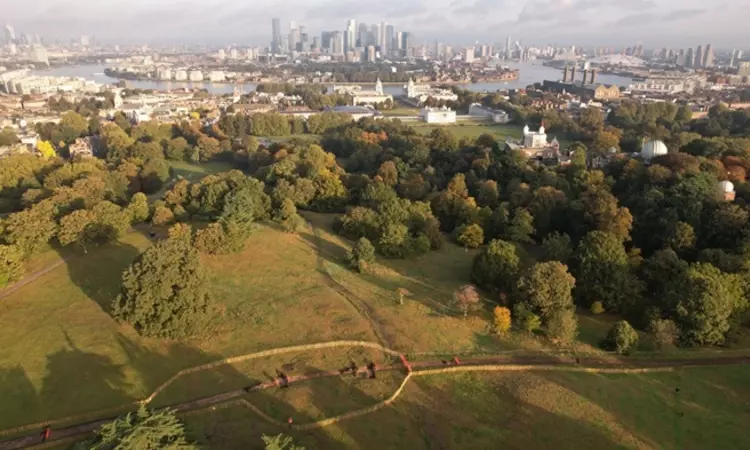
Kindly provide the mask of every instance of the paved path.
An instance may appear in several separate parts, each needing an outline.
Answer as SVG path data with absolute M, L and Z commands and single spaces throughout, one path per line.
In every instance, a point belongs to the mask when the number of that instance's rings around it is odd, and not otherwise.
M 534 366 L 543 367 L 557 366 L 562 370 L 579 369 L 583 372 L 587 369 L 646 369 L 673 368 L 697 366 L 721 366 L 750 364 L 750 356 L 676 359 L 629 359 L 588 357 L 580 358 L 576 361 L 575 357 L 537 356 L 505 356 L 499 357 L 488 357 L 462 360 L 459 367 L 467 368 L 501 364 L 530 366 L 528 370 L 533 370 Z M 0 441 L 0 450 L 12 450 L 36 446 L 42 448 L 73 437 L 84 439 L 103 424 L 114 419 L 113 416 L 108 418 L 53 430 L 51 438 L 47 445 L 41 446 L 40 430 L 31 434 L 3 441 Z M 207 408 L 241 398 L 247 394 L 264 390 L 279 388 L 279 383 L 269 382 L 173 405 L 169 407 L 179 412 L 188 412 Z M 340 370 L 331 370 L 303 376 L 289 376 L 288 383 L 292 384 L 319 378 L 342 376 Z M 449 361 L 437 360 L 435 361 L 412 361 L 410 364 L 415 374 L 419 374 L 419 369 L 427 369 L 452 365 Z M 392 370 L 405 370 L 401 364 L 379 366 L 378 372 Z M 367 370 L 361 367 L 358 373 L 363 373 Z

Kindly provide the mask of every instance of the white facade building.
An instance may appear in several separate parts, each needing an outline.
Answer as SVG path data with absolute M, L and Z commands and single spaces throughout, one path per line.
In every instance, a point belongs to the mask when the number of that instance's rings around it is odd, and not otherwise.
M 362 90 L 360 86 L 348 86 L 334 87 L 334 91 L 338 93 L 351 95 L 353 99 L 353 105 L 369 104 L 367 105 L 384 103 L 388 100 L 393 101 L 392 95 L 384 93 L 383 86 L 381 80 L 378 78 L 375 85 L 375 89 L 371 91 L 369 90 Z
M 157 79 L 164 81 L 168 81 L 172 79 L 172 71 L 168 68 L 162 68 L 157 71 Z
M 177 81 L 187 81 L 188 79 L 188 72 L 185 70 L 179 69 L 181 70 L 176 70 L 174 74 L 174 79 Z
M 426 123 L 433 124 L 452 124 L 456 123 L 456 111 L 450 109 L 446 107 L 440 108 L 435 108 L 425 107 L 420 111 L 420 115 Z
M 204 76 L 202 71 L 196 70 L 190 70 L 188 74 L 188 80 L 194 82 L 201 82 L 204 80 Z
M 544 125 L 542 124 L 537 132 L 531 132 L 527 124 L 523 130 L 524 139 L 523 137 L 523 144 L 525 148 L 530 148 L 535 149 L 544 148 L 548 146 L 547 137 L 546 131 Z
M 214 82 L 224 82 L 226 79 L 225 73 L 222 71 L 211 71 L 209 74 L 209 81 Z
M 436 100 L 451 101 L 458 101 L 458 96 L 450 90 L 435 88 L 427 84 L 416 84 L 413 79 L 410 79 L 408 83 L 404 88 L 404 93 L 408 98 L 416 100 L 420 103 L 424 103 L 430 97 Z

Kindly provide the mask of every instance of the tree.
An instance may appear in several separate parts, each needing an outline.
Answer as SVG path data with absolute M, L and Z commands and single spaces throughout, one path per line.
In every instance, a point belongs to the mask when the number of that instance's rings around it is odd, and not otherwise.
M 107 160 L 116 160 L 125 158 L 130 147 L 132 147 L 135 141 L 118 125 L 110 123 L 103 127 L 101 131 L 102 143 L 104 149 L 105 149 Z
M 507 239 L 513 242 L 522 243 L 532 243 L 534 242 L 531 236 L 535 231 L 533 224 L 534 220 L 529 211 L 523 208 L 517 208 L 508 226 L 506 234 Z
M 230 252 L 227 235 L 221 223 L 211 223 L 208 226 L 197 231 L 195 237 L 195 247 L 201 252 L 214 255 L 221 254 L 225 254 Z
M 20 280 L 24 274 L 23 253 L 19 248 L 13 245 L 0 245 L 0 288 L 3 288 L 9 284 Z
M 37 144 L 36 150 L 39 152 L 43 159 L 48 159 L 53 158 L 57 156 L 55 149 L 49 141 L 39 141 Z
M 16 144 L 20 142 L 20 141 L 16 133 L 10 128 L 4 128 L 0 133 L 0 146 L 11 146 Z
M 67 135 L 66 143 L 73 142 L 75 139 L 84 135 L 89 131 L 89 123 L 83 116 L 73 111 L 69 111 L 61 116 L 60 127 L 64 130 L 63 134 Z
M 86 210 L 76 210 L 60 219 L 59 229 L 57 235 L 57 239 L 62 246 L 66 246 L 75 243 L 79 243 L 86 253 L 87 251 L 85 235 L 86 228 L 96 221 L 96 217 L 93 212 Z
M 696 238 L 694 229 L 690 224 L 683 222 L 677 222 L 667 238 L 666 244 L 676 252 L 682 252 L 691 250 L 695 244 Z
M 666 347 L 674 345 L 679 335 L 679 330 L 673 320 L 654 318 L 649 324 L 648 330 L 651 338 L 655 346 L 660 349 Z
M 305 450 L 305 448 L 298 446 L 294 444 L 292 438 L 284 435 L 280 434 L 276 436 L 271 436 L 263 435 L 262 439 L 265 445 L 265 450 Z
M 180 450 L 198 450 L 198 446 L 189 442 L 186 436 L 183 424 L 178 420 L 174 411 L 169 409 L 155 410 L 149 410 L 142 404 L 138 411 L 129 413 L 110 422 L 105 424 L 96 432 L 96 436 L 89 441 L 84 443 L 86 450 L 159 450 L 165 449 Z
M 478 248 L 484 241 L 484 233 L 482 227 L 476 224 L 472 224 L 468 225 L 463 225 L 455 230 L 457 242 L 467 248 Z
M 404 304 L 404 298 L 410 296 L 411 292 L 407 289 L 402 287 L 396 288 L 396 292 L 399 297 L 399 304 L 402 305 Z
M 670 303 L 676 304 L 677 322 L 682 332 L 681 341 L 687 345 L 716 345 L 724 342 L 726 333 L 730 328 L 729 318 L 735 310 L 743 310 L 746 305 L 740 278 L 736 275 L 723 273 L 711 264 L 703 263 L 697 263 L 690 266 L 683 276 L 672 281 L 668 291 Z
M 378 175 L 386 185 L 390 186 L 394 186 L 398 183 L 399 179 L 398 175 L 398 171 L 394 162 L 392 161 L 387 161 L 382 164 L 378 170 Z
M 482 250 L 474 259 L 472 267 L 472 280 L 479 286 L 491 290 L 499 292 L 508 292 L 515 285 L 516 277 L 520 264 L 520 259 L 515 245 L 506 241 L 498 240 L 492 240 L 487 247 Z
M 479 192 L 477 198 L 477 202 L 479 206 L 486 207 L 484 206 L 494 209 L 499 205 L 500 197 L 498 186 L 496 181 L 492 180 L 486 180 L 480 187 Z
M 627 321 L 623 320 L 617 322 L 609 331 L 604 343 L 606 348 L 621 354 L 629 353 L 638 343 L 638 334 Z
M 593 153 L 603 155 L 611 148 L 615 148 L 619 151 L 620 137 L 611 131 L 601 130 L 595 134 L 592 142 L 589 148 Z
M 542 261 L 558 261 L 565 264 L 569 261 L 573 254 L 571 239 L 567 234 L 561 234 L 556 232 L 551 234 L 543 240 L 542 245 L 543 254 Z
M 224 205 L 221 215 L 221 221 L 226 222 L 230 221 L 234 222 L 242 228 L 249 231 L 252 227 L 255 221 L 267 218 L 271 204 L 270 197 L 264 191 L 264 184 L 256 179 L 247 179 L 242 181 L 242 185 L 234 189 L 225 196 Z
M 177 225 L 170 230 L 170 238 L 157 243 L 140 255 L 123 274 L 121 293 L 114 301 L 112 307 L 113 314 L 117 319 L 129 323 L 143 336 L 171 339 L 185 339 L 206 331 L 206 327 L 212 318 L 211 301 L 206 281 L 206 276 L 197 251 L 190 242 L 190 229 L 185 225 Z
M 455 292 L 454 293 L 454 300 L 456 304 L 463 313 L 464 320 L 467 317 L 469 310 L 477 307 L 480 300 L 479 294 L 475 286 L 471 285 L 464 285 Z
M 493 311 L 493 322 L 495 329 L 496 333 L 503 334 L 509 331 L 511 327 L 511 313 L 509 309 L 505 307 L 496 306 Z
M 172 139 L 168 142 L 165 151 L 165 155 L 168 159 L 178 161 L 185 159 L 187 149 L 189 145 L 186 139 L 180 136 Z
M 568 272 L 567 266 L 556 261 L 534 264 L 527 273 L 518 280 L 518 288 L 524 301 L 532 310 L 540 315 L 546 324 L 553 315 L 560 311 L 573 308 L 573 302 L 571 292 L 577 280 Z
M 516 324 L 523 330 L 528 332 L 532 332 L 540 328 L 542 323 L 541 318 L 526 307 L 524 303 L 517 303 L 513 309 L 513 317 Z
M 600 301 L 597 301 L 593 302 L 590 308 L 591 313 L 596 315 L 601 314 L 605 312 L 605 309 L 602 302 Z
M 575 275 L 577 281 L 575 295 L 584 306 L 589 306 L 596 301 L 602 301 L 607 311 L 620 312 L 628 311 L 630 307 L 637 303 L 641 289 L 641 284 L 630 270 L 629 259 L 620 237 L 611 233 L 599 231 L 593 231 L 586 235 L 579 245 L 576 258 L 577 268 Z
M 145 222 L 148 218 L 149 214 L 149 209 L 148 200 L 145 194 L 139 192 L 132 197 L 127 209 L 131 217 L 131 223 L 134 224 Z
M 274 219 L 285 231 L 294 233 L 301 227 L 304 225 L 304 219 L 297 213 L 297 209 L 292 199 L 287 198 L 282 201 Z
M 569 344 L 575 341 L 578 331 L 578 323 L 573 309 L 566 309 L 562 310 L 559 310 L 553 314 L 547 323 L 547 331 L 550 338 L 564 344 Z
M 11 214 L 3 220 L 3 231 L 2 238 L 5 244 L 10 244 L 18 246 L 26 256 L 33 254 L 41 250 L 55 235 L 57 231 L 57 224 L 54 219 L 55 205 L 48 199 L 34 205 L 30 208 L 16 213 Z
M 375 250 L 369 239 L 362 237 L 355 244 L 347 256 L 347 262 L 351 268 L 361 273 L 367 269 L 367 266 L 375 261 Z
M 175 216 L 173 212 L 168 206 L 159 205 L 154 208 L 154 211 L 151 220 L 151 224 L 158 226 L 166 226 L 171 224 L 175 221 Z

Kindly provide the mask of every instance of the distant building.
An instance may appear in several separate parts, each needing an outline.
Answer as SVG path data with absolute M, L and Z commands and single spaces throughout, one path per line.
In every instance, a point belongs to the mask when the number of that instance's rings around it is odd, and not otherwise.
M 362 118 L 377 118 L 382 117 L 381 113 L 369 107 L 359 106 L 337 106 L 332 108 L 328 108 L 327 111 L 339 113 L 349 114 L 353 120 L 358 120 Z
M 49 65 L 48 54 L 47 50 L 43 46 L 35 43 L 32 47 L 31 54 L 32 60 L 35 62 L 41 63 Z
M 523 137 L 520 141 L 509 138 L 506 141 L 506 147 L 512 150 L 518 151 L 528 158 L 533 159 L 548 164 L 555 164 L 559 163 L 561 158 L 560 151 L 560 145 L 556 138 L 548 144 L 546 131 L 543 123 L 537 132 L 534 132 L 529 129 L 528 125 L 523 128 Z
M 452 124 L 456 123 L 456 111 L 450 109 L 446 107 L 440 108 L 435 108 L 425 107 L 420 111 L 420 115 L 427 124 Z
M 575 82 L 575 67 L 570 74 L 566 66 L 562 81 L 557 81 L 543 80 L 543 89 L 549 91 L 559 93 L 568 93 L 572 95 L 576 95 L 582 98 L 588 98 L 598 100 L 614 100 L 621 98 L 621 92 L 618 86 L 612 85 L 596 84 L 596 69 L 589 71 L 584 70 L 583 81 Z
M 188 72 L 188 80 L 192 82 L 202 82 L 204 79 L 204 75 L 202 71 L 198 70 L 192 70 Z
M 699 45 L 696 49 L 694 67 L 698 68 L 703 67 L 704 57 L 703 45 Z
M 714 65 L 714 55 L 712 47 L 709 43 L 706 47 L 706 48 L 705 52 L 703 56 L 703 64 L 702 64 L 704 68 L 712 68 Z
M 282 40 L 281 27 L 281 22 L 279 18 L 272 18 L 272 31 L 271 52 L 275 54 L 281 53 Z
M 176 70 L 174 73 L 174 79 L 177 81 L 187 81 L 188 79 L 188 72 L 185 70 Z
M 208 77 L 210 82 L 222 82 L 226 81 L 226 77 L 224 72 L 222 71 L 211 71 Z
M 422 105 L 428 98 L 432 98 L 436 100 L 451 101 L 458 101 L 458 96 L 453 91 L 445 89 L 434 88 L 427 84 L 416 84 L 413 79 L 410 78 L 407 84 L 404 88 L 404 93 L 407 98 L 416 100 Z
M 718 188 L 720 196 L 724 201 L 734 201 L 736 197 L 735 189 L 733 184 L 729 181 L 723 181 L 719 183 Z
M 69 146 L 69 152 L 71 157 L 78 156 L 93 156 L 93 147 L 90 138 L 78 138 L 74 143 Z
M 160 80 L 164 81 L 168 81 L 172 79 L 172 73 L 171 69 L 167 68 L 162 68 L 164 69 L 159 69 L 157 72 L 157 79 Z
M 738 66 L 738 75 L 743 76 L 750 76 L 750 62 L 740 62 Z
M 366 104 L 371 105 L 383 103 L 389 100 L 393 101 L 392 95 L 384 93 L 383 86 L 381 80 L 378 78 L 375 85 L 375 89 L 371 91 L 369 90 L 362 90 L 360 86 L 344 86 L 338 87 L 334 86 L 334 91 L 340 93 L 352 95 L 354 105 L 359 105 Z
M 357 21 L 352 19 L 348 21 L 347 26 L 344 37 L 344 53 L 347 52 L 352 51 L 356 48 L 357 28 Z
M 495 110 L 485 107 L 478 103 L 475 103 L 470 105 L 468 113 L 472 116 L 481 116 L 489 118 L 495 123 L 501 124 L 505 124 L 510 123 L 511 119 L 510 115 L 506 112 L 502 110 Z

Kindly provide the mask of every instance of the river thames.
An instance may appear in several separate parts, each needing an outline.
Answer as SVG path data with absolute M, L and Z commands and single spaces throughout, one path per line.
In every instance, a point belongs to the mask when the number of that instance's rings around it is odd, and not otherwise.
M 529 85 L 546 80 L 560 80 L 562 75 L 560 70 L 542 65 L 541 60 L 522 63 L 507 63 L 508 67 L 520 70 L 520 75 L 518 79 L 506 82 L 482 83 L 459 85 L 463 88 L 477 92 L 493 92 L 499 89 L 512 89 L 523 88 Z M 233 92 L 234 84 L 222 84 L 155 81 L 140 81 L 126 80 L 126 87 L 159 90 L 171 90 L 187 88 L 194 89 L 205 89 L 214 94 L 225 94 Z M 120 80 L 104 75 L 105 65 L 82 65 L 80 66 L 71 66 L 35 71 L 34 74 L 46 76 L 77 77 L 85 78 L 103 84 L 111 84 Z M 597 82 L 605 84 L 615 84 L 622 87 L 626 87 L 632 82 L 630 78 L 601 74 L 597 76 Z M 401 95 L 404 87 L 397 85 L 384 85 L 384 92 L 394 95 Z M 244 92 L 249 92 L 255 89 L 256 84 L 248 83 L 244 85 Z M 373 89 L 374 85 L 362 84 L 363 88 Z

